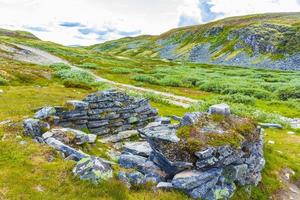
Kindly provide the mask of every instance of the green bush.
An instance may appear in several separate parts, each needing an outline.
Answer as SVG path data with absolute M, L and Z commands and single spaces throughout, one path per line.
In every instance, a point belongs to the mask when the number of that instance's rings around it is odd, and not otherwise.
M 51 64 L 50 67 L 54 69 L 56 71 L 67 69 L 70 69 L 70 66 L 64 63 L 53 63 L 55 64 Z
M 234 94 L 232 95 L 225 95 L 218 98 L 221 100 L 227 102 L 236 103 L 240 103 L 250 105 L 254 105 L 256 100 L 254 97 L 247 96 L 240 94 Z
M 158 85 L 158 80 L 153 77 L 149 75 L 137 75 L 132 78 L 136 81 L 144 82 L 152 84 L 154 84 Z
M 159 81 L 159 85 L 168 86 L 176 87 L 180 87 L 184 85 L 183 84 L 180 78 L 178 77 L 166 77 L 164 78 Z
M 8 83 L 9 82 L 5 79 L 1 77 L 0 78 L 0 86 L 7 85 Z
M 292 86 L 288 86 L 277 89 L 276 94 L 278 98 L 282 100 L 295 99 L 300 99 L 300 85 L 290 85 Z
M 96 64 L 94 63 L 85 63 L 77 65 L 78 67 L 88 69 L 96 69 L 100 67 Z
M 70 80 L 83 83 L 90 83 L 90 84 L 94 82 L 95 80 L 95 79 L 90 73 L 83 71 L 74 69 L 70 70 L 62 69 L 64 70 L 57 71 L 55 74 L 55 76 L 61 79 L 66 80 Z
M 63 81 L 65 82 L 63 83 L 66 88 L 78 88 L 87 90 L 91 90 L 92 88 L 91 86 L 86 83 L 82 82 L 78 82 L 73 80 L 65 80 L 67 81 Z
M 129 68 L 117 67 L 119 68 L 115 68 L 111 69 L 111 72 L 117 74 L 123 74 L 138 73 L 143 73 L 144 71 L 143 69 L 135 68 Z

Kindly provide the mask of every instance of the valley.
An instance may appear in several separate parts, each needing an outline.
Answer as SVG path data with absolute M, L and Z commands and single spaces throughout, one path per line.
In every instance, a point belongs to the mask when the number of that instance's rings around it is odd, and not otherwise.
M 35 113 L 39 107 L 54 105 L 63 105 L 67 100 L 82 99 L 90 93 L 115 88 L 134 96 L 147 98 L 161 116 L 183 116 L 186 112 L 207 111 L 212 104 L 227 103 L 235 115 L 242 117 L 249 117 L 259 123 L 271 123 L 283 125 L 282 129 L 265 129 L 264 155 L 267 162 L 262 174 L 262 181 L 256 186 L 238 187 L 233 199 L 280 199 L 281 195 L 289 190 L 280 179 L 280 175 L 285 168 L 291 169 L 294 173 L 289 181 L 299 188 L 300 168 L 300 131 L 291 125 L 287 119 L 300 119 L 300 108 L 299 33 L 300 13 L 281 14 L 259 15 L 231 18 L 204 25 L 175 29 L 159 36 L 140 36 L 136 38 L 126 38 L 86 47 L 69 47 L 41 40 L 29 33 L 0 30 L 0 123 L 0 168 L 0 199 L 83 199 L 168 199 L 191 199 L 182 192 L 160 190 L 153 192 L 148 187 L 131 190 L 115 179 L 96 185 L 75 178 L 72 174 L 73 161 L 64 161 L 57 152 L 45 145 L 34 142 L 30 138 L 23 135 L 22 121 Z M 107 155 L 110 146 L 97 141 L 94 145 L 80 147 L 87 153 L 109 159 Z M 244 33 L 250 34 L 254 29 L 263 32 L 258 34 L 261 39 L 248 42 Z M 266 32 L 277 36 L 270 39 Z M 234 32 L 239 36 L 231 36 L 234 28 Z

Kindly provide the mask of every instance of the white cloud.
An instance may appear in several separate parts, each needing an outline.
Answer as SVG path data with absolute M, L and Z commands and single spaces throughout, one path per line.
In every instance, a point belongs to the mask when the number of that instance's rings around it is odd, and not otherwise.
M 204 22 L 211 13 L 222 13 L 226 16 L 242 15 L 252 13 L 269 12 L 300 11 L 300 4 L 296 4 L 298 0 L 211 0 L 206 2 L 203 0 L 107 0 L 9 0 L 0 0 L 0 11 L 1 15 L 0 22 L 0 27 L 14 29 L 18 29 L 29 30 L 42 39 L 69 45 L 86 45 L 100 42 L 106 40 L 116 39 L 122 37 L 127 34 L 134 35 L 138 33 L 145 34 L 159 34 L 177 26 L 182 18 L 182 25 L 187 25 Z M 83 34 L 78 31 L 79 28 L 84 28 L 94 30 L 87 34 Z M 74 23 L 80 23 L 80 27 L 75 25 L 71 26 L 61 26 L 63 22 Z M 199 1 L 207 7 L 201 9 Z

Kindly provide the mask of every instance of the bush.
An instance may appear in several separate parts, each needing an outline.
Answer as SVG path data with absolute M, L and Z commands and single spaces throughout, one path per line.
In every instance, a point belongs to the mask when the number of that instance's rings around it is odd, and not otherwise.
M 137 75 L 132 78 L 136 81 L 144 82 L 152 84 L 154 84 L 158 85 L 158 80 L 151 76 L 147 75 Z
M 277 97 L 282 100 L 295 99 L 300 99 L 300 85 L 291 85 L 293 86 L 288 86 L 281 88 L 279 88 L 276 92 Z
M 90 73 L 84 71 L 72 69 L 73 70 L 68 70 L 64 69 L 64 70 L 57 71 L 55 74 L 55 76 L 61 79 L 66 80 L 71 80 L 76 82 L 87 83 L 91 84 L 92 83 L 96 80 L 95 79 Z
M 50 67 L 54 69 L 56 71 L 70 69 L 70 66 L 64 63 L 53 63 L 55 64 L 51 64 Z
M 119 68 L 113 68 L 111 71 L 112 73 L 121 74 L 137 73 L 143 73 L 144 71 L 143 69 L 135 68 L 129 68 L 117 67 Z
M 67 81 L 63 81 L 65 82 L 63 83 L 66 88 L 78 88 L 87 90 L 91 90 L 92 88 L 91 86 L 86 83 L 81 82 L 77 82 L 73 80 L 65 80 Z
M 85 63 L 77 65 L 78 67 L 88 69 L 95 69 L 99 68 L 97 64 L 93 63 Z
M 205 84 L 200 85 L 199 89 L 207 92 L 211 92 L 218 93 L 220 94 L 223 90 L 223 89 L 228 87 L 228 85 L 220 82 L 221 81 L 208 81 L 204 83 Z
M 180 79 L 177 77 L 167 77 L 163 78 L 163 79 L 159 81 L 159 85 L 168 86 L 176 87 L 180 87 L 184 85 L 183 84 L 181 80 L 182 79 Z
M 234 94 L 232 95 L 227 95 L 219 97 L 220 100 L 227 102 L 236 103 L 240 103 L 250 105 L 254 105 L 256 100 L 254 97 L 247 96 L 240 94 Z
M 0 86 L 7 85 L 8 83 L 9 82 L 5 79 L 1 77 L 0 78 Z

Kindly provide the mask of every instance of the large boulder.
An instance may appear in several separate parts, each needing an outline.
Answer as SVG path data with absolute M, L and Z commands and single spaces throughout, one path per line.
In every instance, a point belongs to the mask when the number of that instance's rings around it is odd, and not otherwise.
M 99 158 L 95 157 L 85 157 L 79 161 L 73 169 L 73 172 L 75 176 L 79 176 L 81 180 L 88 180 L 94 183 L 98 183 L 104 180 L 107 180 L 113 177 L 111 165 L 107 162 Z
M 41 137 L 43 133 L 44 133 L 50 129 L 50 125 L 46 122 L 44 122 L 38 119 L 34 119 L 30 118 L 31 119 L 25 119 L 23 123 L 24 130 L 24 134 L 25 134 L 32 137 Z

